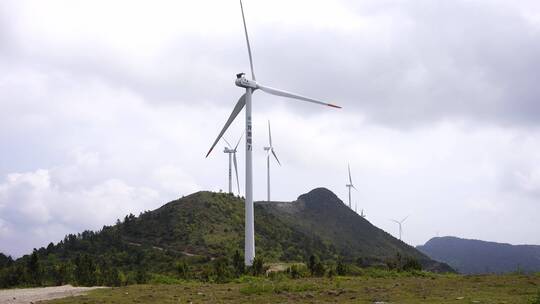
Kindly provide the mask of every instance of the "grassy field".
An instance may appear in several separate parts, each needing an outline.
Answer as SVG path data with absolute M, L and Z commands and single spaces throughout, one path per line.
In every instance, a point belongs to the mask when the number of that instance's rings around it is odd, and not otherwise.
M 371 303 L 379 302 L 396 303 L 507 303 L 512 304 L 540 302 L 540 275 L 495 275 L 477 276 L 437 275 L 430 274 L 422 276 L 403 275 L 397 276 L 373 276 L 291 279 L 281 276 L 273 278 L 258 278 L 244 277 L 234 282 L 223 284 L 215 284 L 192 282 L 168 285 L 135 285 L 124 287 L 91 291 L 88 295 L 45 302 L 50 304 L 71 303 L 229 303 Z

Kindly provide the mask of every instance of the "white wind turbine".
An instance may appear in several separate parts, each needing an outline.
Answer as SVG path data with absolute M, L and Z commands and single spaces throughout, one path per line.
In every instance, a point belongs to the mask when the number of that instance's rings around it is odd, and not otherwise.
M 232 146 L 223 136 L 223 139 L 229 147 L 225 147 L 223 152 L 227 154 L 228 154 L 229 163 L 228 174 L 228 182 L 229 180 L 228 187 L 229 193 L 233 193 L 232 190 L 232 166 L 231 161 L 235 162 L 234 163 L 235 174 L 236 176 L 238 193 L 240 194 L 239 180 L 238 173 L 237 161 L 236 154 L 238 146 L 243 136 L 243 134 L 242 134 L 234 148 L 232 148 Z
M 357 190 L 354 185 L 353 185 L 351 176 L 350 165 L 348 165 L 348 170 L 349 184 L 346 184 L 346 186 L 348 189 L 348 199 L 349 208 L 351 208 L 352 210 L 351 201 L 351 188 Z
M 242 3 L 240 0 L 240 4 L 246 40 L 252 79 L 247 79 L 244 73 L 237 74 L 235 84 L 240 87 L 245 89 L 245 93 L 240 97 L 228 119 L 208 152 L 206 156 L 207 157 L 230 125 L 245 106 L 246 122 L 246 153 L 245 202 L 245 264 L 251 266 L 255 255 L 254 230 L 253 197 L 253 180 L 252 157 L 253 144 L 252 141 L 252 93 L 257 89 L 270 94 L 309 102 L 332 107 L 339 108 L 341 107 L 332 104 L 273 88 L 265 86 L 257 82 L 254 72 L 252 55 Z
M 392 219 L 390 220 L 398 224 L 399 226 L 399 240 L 403 239 L 402 238 L 402 225 L 408 217 L 407 215 L 405 218 L 404 218 L 400 221 Z
M 269 142 L 269 146 L 264 147 L 264 149 L 267 153 L 266 159 L 267 161 L 267 201 L 270 201 L 270 188 L 271 190 L 270 183 L 270 154 L 272 154 L 276 160 L 279 165 L 281 166 L 281 164 L 274 150 L 272 143 L 272 138 L 271 134 L 270 121 L 268 121 L 268 128 Z

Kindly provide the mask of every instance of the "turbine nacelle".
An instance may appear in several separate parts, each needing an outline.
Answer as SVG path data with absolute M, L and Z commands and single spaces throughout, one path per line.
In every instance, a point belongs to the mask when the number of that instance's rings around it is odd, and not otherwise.
M 235 84 L 240 87 L 245 88 L 250 88 L 254 90 L 258 89 L 259 87 L 258 83 L 256 81 L 252 80 L 250 80 L 244 77 L 244 73 L 239 73 L 241 74 L 237 74 L 237 79 L 235 80 Z

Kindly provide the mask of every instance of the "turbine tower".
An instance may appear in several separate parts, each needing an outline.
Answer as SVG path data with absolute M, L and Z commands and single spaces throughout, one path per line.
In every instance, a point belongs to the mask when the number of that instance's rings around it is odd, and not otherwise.
M 226 143 L 228 147 L 224 147 L 224 151 L 223 152 L 228 154 L 229 163 L 228 174 L 228 182 L 229 180 L 228 187 L 228 192 L 232 194 L 232 166 L 231 161 L 235 162 L 234 163 L 234 166 L 237 183 L 237 186 L 238 194 L 240 194 L 239 182 L 238 171 L 236 154 L 238 146 L 243 136 L 243 134 L 242 134 L 234 148 L 232 148 L 232 146 L 223 136 L 223 139 Z
M 246 41 L 252 79 L 247 79 L 244 73 L 238 73 L 236 76 L 235 84 L 240 87 L 245 89 L 245 93 L 240 97 L 233 109 L 228 119 L 212 145 L 206 156 L 207 157 L 233 121 L 244 107 L 246 108 L 245 114 L 246 152 L 245 203 L 245 265 L 251 266 L 255 255 L 254 220 L 253 193 L 253 180 L 252 157 L 253 144 L 252 139 L 253 135 L 252 124 L 252 93 L 258 89 L 268 94 L 295 99 L 336 108 L 340 107 L 329 103 L 306 97 L 285 91 L 269 87 L 257 82 L 254 72 L 252 55 L 242 3 L 242 0 L 240 0 L 240 4 Z
M 352 210 L 351 201 L 351 188 L 357 190 L 353 184 L 352 181 L 351 174 L 350 165 L 348 165 L 348 170 L 349 184 L 346 184 L 346 186 L 348 189 L 348 202 L 349 208 L 351 208 Z
M 271 187 L 270 186 L 270 154 L 272 154 L 276 160 L 279 165 L 281 166 L 281 164 L 274 150 L 272 143 L 272 138 L 271 134 L 270 121 L 268 121 L 268 128 L 269 142 L 269 146 L 264 147 L 264 149 L 267 153 L 266 157 L 267 163 L 267 199 L 268 203 L 271 199 L 270 192 Z
M 405 218 L 404 218 L 400 221 L 399 221 L 392 219 L 391 220 L 399 225 L 399 240 L 402 240 L 402 225 L 408 217 L 407 215 Z

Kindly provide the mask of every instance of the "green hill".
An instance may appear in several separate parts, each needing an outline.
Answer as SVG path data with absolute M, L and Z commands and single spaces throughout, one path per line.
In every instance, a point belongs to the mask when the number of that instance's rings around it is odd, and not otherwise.
M 76 274 L 81 269 L 92 273 L 101 272 L 98 277 L 108 277 L 107 271 L 118 271 L 131 276 L 133 281 L 147 273 L 158 273 L 169 274 L 177 271 L 179 261 L 186 261 L 197 267 L 198 273 L 204 276 L 204 268 L 210 261 L 225 257 L 230 259 L 236 251 L 243 252 L 244 240 L 244 200 L 229 194 L 201 191 L 168 203 L 158 209 L 142 213 L 138 216 L 129 215 L 112 226 L 105 226 L 98 232 L 86 231 L 76 235 L 68 235 L 61 242 L 34 251 L 32 255 L 24 256 L 8 266 L 0 266 L 0 285 L 12 286 L 38 275 L 48 276 L 44 280 L 59 283 L 66 282 L 66 273 Z M 447 265 L 433 261 L 423 254 L 374 226 L 348 208 L 330 190 L 319 188 L 300 196 L 295 202 L 256 202 L 255 209 L 256 254 L 268 262 L 303 262 L 314 254 L 324 261 L 335 261 L 340 257 L 347 262 L 354 263 L 364 266 L 382 265 L 399 255 L 404 258 L 415 258 L 426 269 L 434 271 L 453 271 Z M 88 286 L 96 282 L 83 282 Z M 111 277 L 118 277 L 112 272 Z

